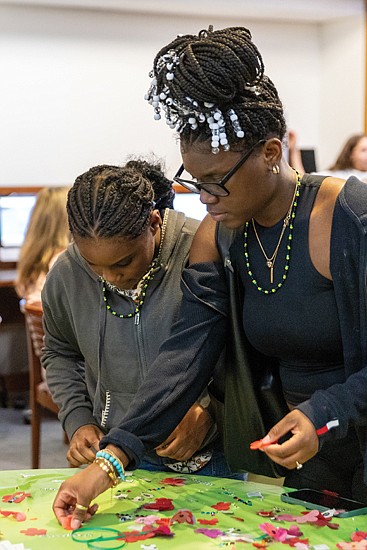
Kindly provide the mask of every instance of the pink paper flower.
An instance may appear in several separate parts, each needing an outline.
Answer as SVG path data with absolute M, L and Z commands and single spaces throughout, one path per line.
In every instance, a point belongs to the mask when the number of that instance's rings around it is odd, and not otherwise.
M 359 540 L 361 541 L 351 542 L 341 542 L 336 545 L 340 550 L 367 550 L 367 540 Z
M 285 541 L 288 535 L 287 530 L 283 528 L 273 526 L 272 524 L 268 523 L 264 523 L 259 525 L 259 528 L 275 540 L 282 542 Z
M 218 529 L 210 529 L 200 528 L 195 530 L 196 533 L 202 534 L 208 537 L 213 539 L 223 535 L 225 533 L 224 532 Z
M 152 515 L 148 515 L 150 516 L 142 516 L 135 519 L 135 522 L 140 524 L 151 525 L 161 518 L 158 516 Z

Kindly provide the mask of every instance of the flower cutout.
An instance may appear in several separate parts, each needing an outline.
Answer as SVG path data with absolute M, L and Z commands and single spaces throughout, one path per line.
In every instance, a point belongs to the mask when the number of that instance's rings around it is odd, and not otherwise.
M 157 498 L 154 503 L 151 503 L 143 505 L 143 508 L 146 509 L 150 510 L 150 509 L 154 510 L 163 511 L 173 510 L 174 509 L 174 505 L 172 503 L 172 499 L 164 498 Z
M 27 536 L 35 536 L 46 535 L 47 531 L 46 529 L 29 528 L 25 530 L 24 530 L 19 531 Z
M 202 534 L 208 537 L 213 539 L 218 538 L 218 537 L 223 535 L 225 533 L 224 532 L 218 529 L 210 529 L 200 528 L 195 530 L 196 533 Z
M 230 509 L 230 505 L 232 505 L 228 502 L 218 502 L 217 504 L 210 506 L 213 508 L 219 511 L 228 510 Z
M 31 494 L 23 491 L 19 491 L 12 494 L 2 496 L 2 502 L 13 503 L 19 503 L 23 501 L 26 498 L 31 496 Z
M 217 518 L 213 518 L 211 519 L 198 519 L 198 523 L 200 523 L 202 525 L 216 525 L 218 523 L 218 519 Z
M 166 478 L 160 481 L 164 484 L 166 485 L 177 486 L 182 486 L 186 484 L 186 479 L 182 478 Z
M 195 517 L 191 511 L 186 509 L 181 509 L 173 516 L 171 517 L 172 521 L 176 521 L 178 523 L 186 523 L 192 525 L 196 523 Z

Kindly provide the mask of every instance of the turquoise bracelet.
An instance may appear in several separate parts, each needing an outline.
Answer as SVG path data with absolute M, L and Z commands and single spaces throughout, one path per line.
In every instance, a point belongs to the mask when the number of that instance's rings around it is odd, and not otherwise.
M 103 458 L 112 464 L 117 473 L 117 477 L 121 480 L 124 481 L 125 479 L 125 475 L 122 463 L 116 458 L 106 450 L 101 450 L 103 451 L 98 451 L 96 454 L 96 458 L 101 457 L 99 458 Z

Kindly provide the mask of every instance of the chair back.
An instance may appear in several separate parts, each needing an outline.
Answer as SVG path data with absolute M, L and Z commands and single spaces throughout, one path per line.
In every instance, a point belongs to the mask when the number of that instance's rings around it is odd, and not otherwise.
M 43 316 L 42 303 L 28 303 L 26 302 L 23 307 L 26 324 L 26 328 L 28 352 L 31 392 L 36 384 L 42 382 L 41 366 L 40 359 L 42 353 L 44 342 L 44 333 L 42 320 Z

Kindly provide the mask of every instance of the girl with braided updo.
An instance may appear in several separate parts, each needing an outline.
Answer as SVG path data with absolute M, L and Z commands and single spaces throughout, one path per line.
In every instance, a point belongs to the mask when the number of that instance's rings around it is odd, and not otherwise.
M 225 393 L 225 449 L 231 464 L 244 468 L 253 465 L 255 473 L 275 472 L 275 464 L 284 469 L 286 486 L 324 489 L 367 502 L 367 393 L 367 302 L 366 298 L 367 218 L 367 186 L 353 177 L 346 182 L 329 177 L 299 175 L 286 161 L 283 155 L 282 140 L 286 130 L 281 102 L 275 87 L 264 71 L 263 59 L 246 28 L 234 27 L 217 31 L 202 31 L 197 35 L 181 35 L 159 51 L 155 59 L 146 99 L 153 106 L 155 119 L 163 118 L 179 135 L 183 163 L 173 180 L 199 194 L 208 211 L 195 236 L 190 252 L 190 265 L 183 272 L 183 298 L 180 321 L 153 364 L 123 422 L 101 441 L 101 447 L 115 452 L 126 466 L 135 467 L 130 455 L 168 435 L 174 422 L 180 419 L 208 381 L 215 361 L 225 342 L 228 356 Z M 272 397 L 284 406 L 282 417 L 267 430 L 264 426 L 266 413 L 258 400 L 269 388 L 268 379 L 256 395 L 244 381 L 261 379 L 271 363 L 280 379 L 279 389 Z M 67 512 L 65 494 L 87 506 L 98 491 L 111 485 L 106 475 L 101 477 L 99 487 L 89 487 L 82 472 L 76 492 L 66 481 L 56 498 L 53 508 L 59 519 Z M 263 413 L 263 431 L 254 434 L 252 427 Z M 77 524 L 86 517 L 85 511 L 76 509 L 73 515 Z M 153 384 L 158 378 L 166 383 L 158 388 Z M 233 355 L 235 347 L 242 360 L 237 362 Z M 263 437 L 252 446 L 261 450 L 250 450 L 250 442 Z M 138 396 L 144 396 L 143 408 Z M 234 316 L 239 305 L 240 317 Z

